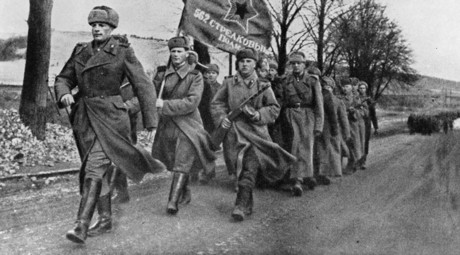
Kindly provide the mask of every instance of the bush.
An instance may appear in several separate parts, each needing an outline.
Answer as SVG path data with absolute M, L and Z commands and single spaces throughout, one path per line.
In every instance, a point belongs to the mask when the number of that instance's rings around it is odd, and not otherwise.
M 460 117 L 460 111 L 446 110 L 447 111 L 436 112 L 438 113 L 416 114 L 411 114 L 408 118 L 407 123 L 409 130 L 410 134 L 419 133 L 426 135 L 430 135 L 434 133 L 438 132 L 442 130 L 446 133 L 453 128 L 453 124 L 454 120 Z
M 23 54 L 19 54 L 16 52 L 20 49 L 25 49 L 27 46 L 27 37 L 25 36 L 21 36 L 19 37 L 14 37 L 4 40 L 0 40 L 0 61 L 9 61 L 17 59 L 23 58 L 26 56 Z

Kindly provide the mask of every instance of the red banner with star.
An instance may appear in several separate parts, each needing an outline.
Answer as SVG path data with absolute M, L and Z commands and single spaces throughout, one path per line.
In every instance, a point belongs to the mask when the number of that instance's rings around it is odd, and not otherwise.
M 263 0 L 186 0 L 179 28 L 199 41 L 203 43 L 211 45 L 227 52 L 234 53 L 239 49 L 247 47 L 255 49 L 260 52 L 269 53 L 269 49 L 273 27 L 268 8 Z

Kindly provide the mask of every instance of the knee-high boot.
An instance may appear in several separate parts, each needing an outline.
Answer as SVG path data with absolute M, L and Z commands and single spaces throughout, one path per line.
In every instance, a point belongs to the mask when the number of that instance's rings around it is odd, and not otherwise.
M 114 204 L 125 203 L 129 202 L 130 199 L 128 190 L 128 186 L 127 177 L 120 169 L 116 169 L 114 173 L 115 174 L 114 178 L 114 182 L 113 185 L 115 193 L 113 197 L 112 196 L 113 202 Z
M 238 188 L 237 197 L 235 202 L 235 206 L 231 216 L 234 220 L 239 221 L 243 221 L 245 216 L 252 214 L 253 201 L 252 196 L 252 189 L 249 187 L 243 186 L 239 186 Z
M 111 198 L 111 194 L 109 193 L 99 198 L 97 205 L 97 209 L 98 213 L 99 214 L 98 219 L 88 230 L 88 236 L 92 237 L 95 236 L 110 232 L 112 228 L 112 223 Z
M 76 225 L 73 229 L 68 231 L 66 235 L 67 239 L 77 243 L 84 243 L 87 237 L 87 233 L 89 224 L 93 215 L 96 205 L 98 199 L 101 191 L 102 184 L 100 180 L 89 179 L 85 179 L 83 189 L 80 205 L 77 218 Z
M 182 194 L 179 203 L 182 204 L 189 204 L 191 201 L 192 196 L 190 187 L 188 185 L 190 181 L 190 177 L 188 177 L 185 182 L 183 188 Z
M 167 213 L 174 215 L 178 212 L 178 202 L 180 197 L 183 192 L 183 190 L 185 183 L 188 178 L 188 174 L 176 172 L 174 172 L 173 178 L 170 191 L 169 198 L 167 206 Z

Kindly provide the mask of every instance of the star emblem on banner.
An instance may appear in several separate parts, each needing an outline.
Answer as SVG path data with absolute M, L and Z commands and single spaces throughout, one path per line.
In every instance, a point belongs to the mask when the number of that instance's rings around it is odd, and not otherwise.
M 253 6 L 253 0 L 229 0 L 230 5 L 231 5 L 225 17 L 224 18 L 225 21 L 234 22 L 236 23 L 244 29 L 247 34 L 248 32 L 248 28 L 249 20 L 255 18 L 258 14 L 256 10 Z

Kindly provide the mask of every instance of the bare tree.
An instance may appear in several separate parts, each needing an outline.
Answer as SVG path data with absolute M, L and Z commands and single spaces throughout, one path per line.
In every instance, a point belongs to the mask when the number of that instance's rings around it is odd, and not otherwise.
M 19 111 L 22 122 L 31 129 L 33 135 L 41 140 L 45 140 L 46 120 L 46 109 L 48 86 L 48 74 L 50 58 L 51 20 L 51 16 L 53 0 L 29 0 L 30 6 L 28 21 L 28 33 L 26 59 L 24 78 Z
M 318 68 L 326 75 L 330 75 L 332 72 L 340 54 L 340 50 L 337 44 L 332 43 L 331 32 L 333 26 L 339 17 L 345 14 L 345 7 L 346 5 L 344 0 L 311 0 L 308 5 L 305 13 L 301 15 L 303 24 L 308 32 L 309 38 L 313 41 L 316 46 L 315 56 Z
M 349 75 L 355 77 L 368 83 L 369 87 L 368 94 L 378 100 L 386 88 L 398 86 L 405 86 L 414 84 L 418 77 L 415 70 L 410 66 L 413 62 L 412 55 L 412 51 L 403 37 L 401 29 L 385 15 L 385 6 L 379 4 L 372 0 L 361 0 L 351 7 L 349 12 L 340 17 L 334 32 L 334 42 L 340 49 L 342 59 L 345 61 L 349 71 Z
M 271 47 L 273 55 L 278 62 L 278 72 L 280 75 L 284 73 L 286 65 L 288 53 L 294 51 L 303 49 L 307 45 L 309 41 L 307 36 L 309 32 L 302 25 L 293 30 L 295 22 L 300 20 L 301 14 L 304 10 L 309 0 L 282 0 L 279 2 L 267 1 L 270 10 L 274 21 L 274 30 L 273 35 L 276 45 Z

